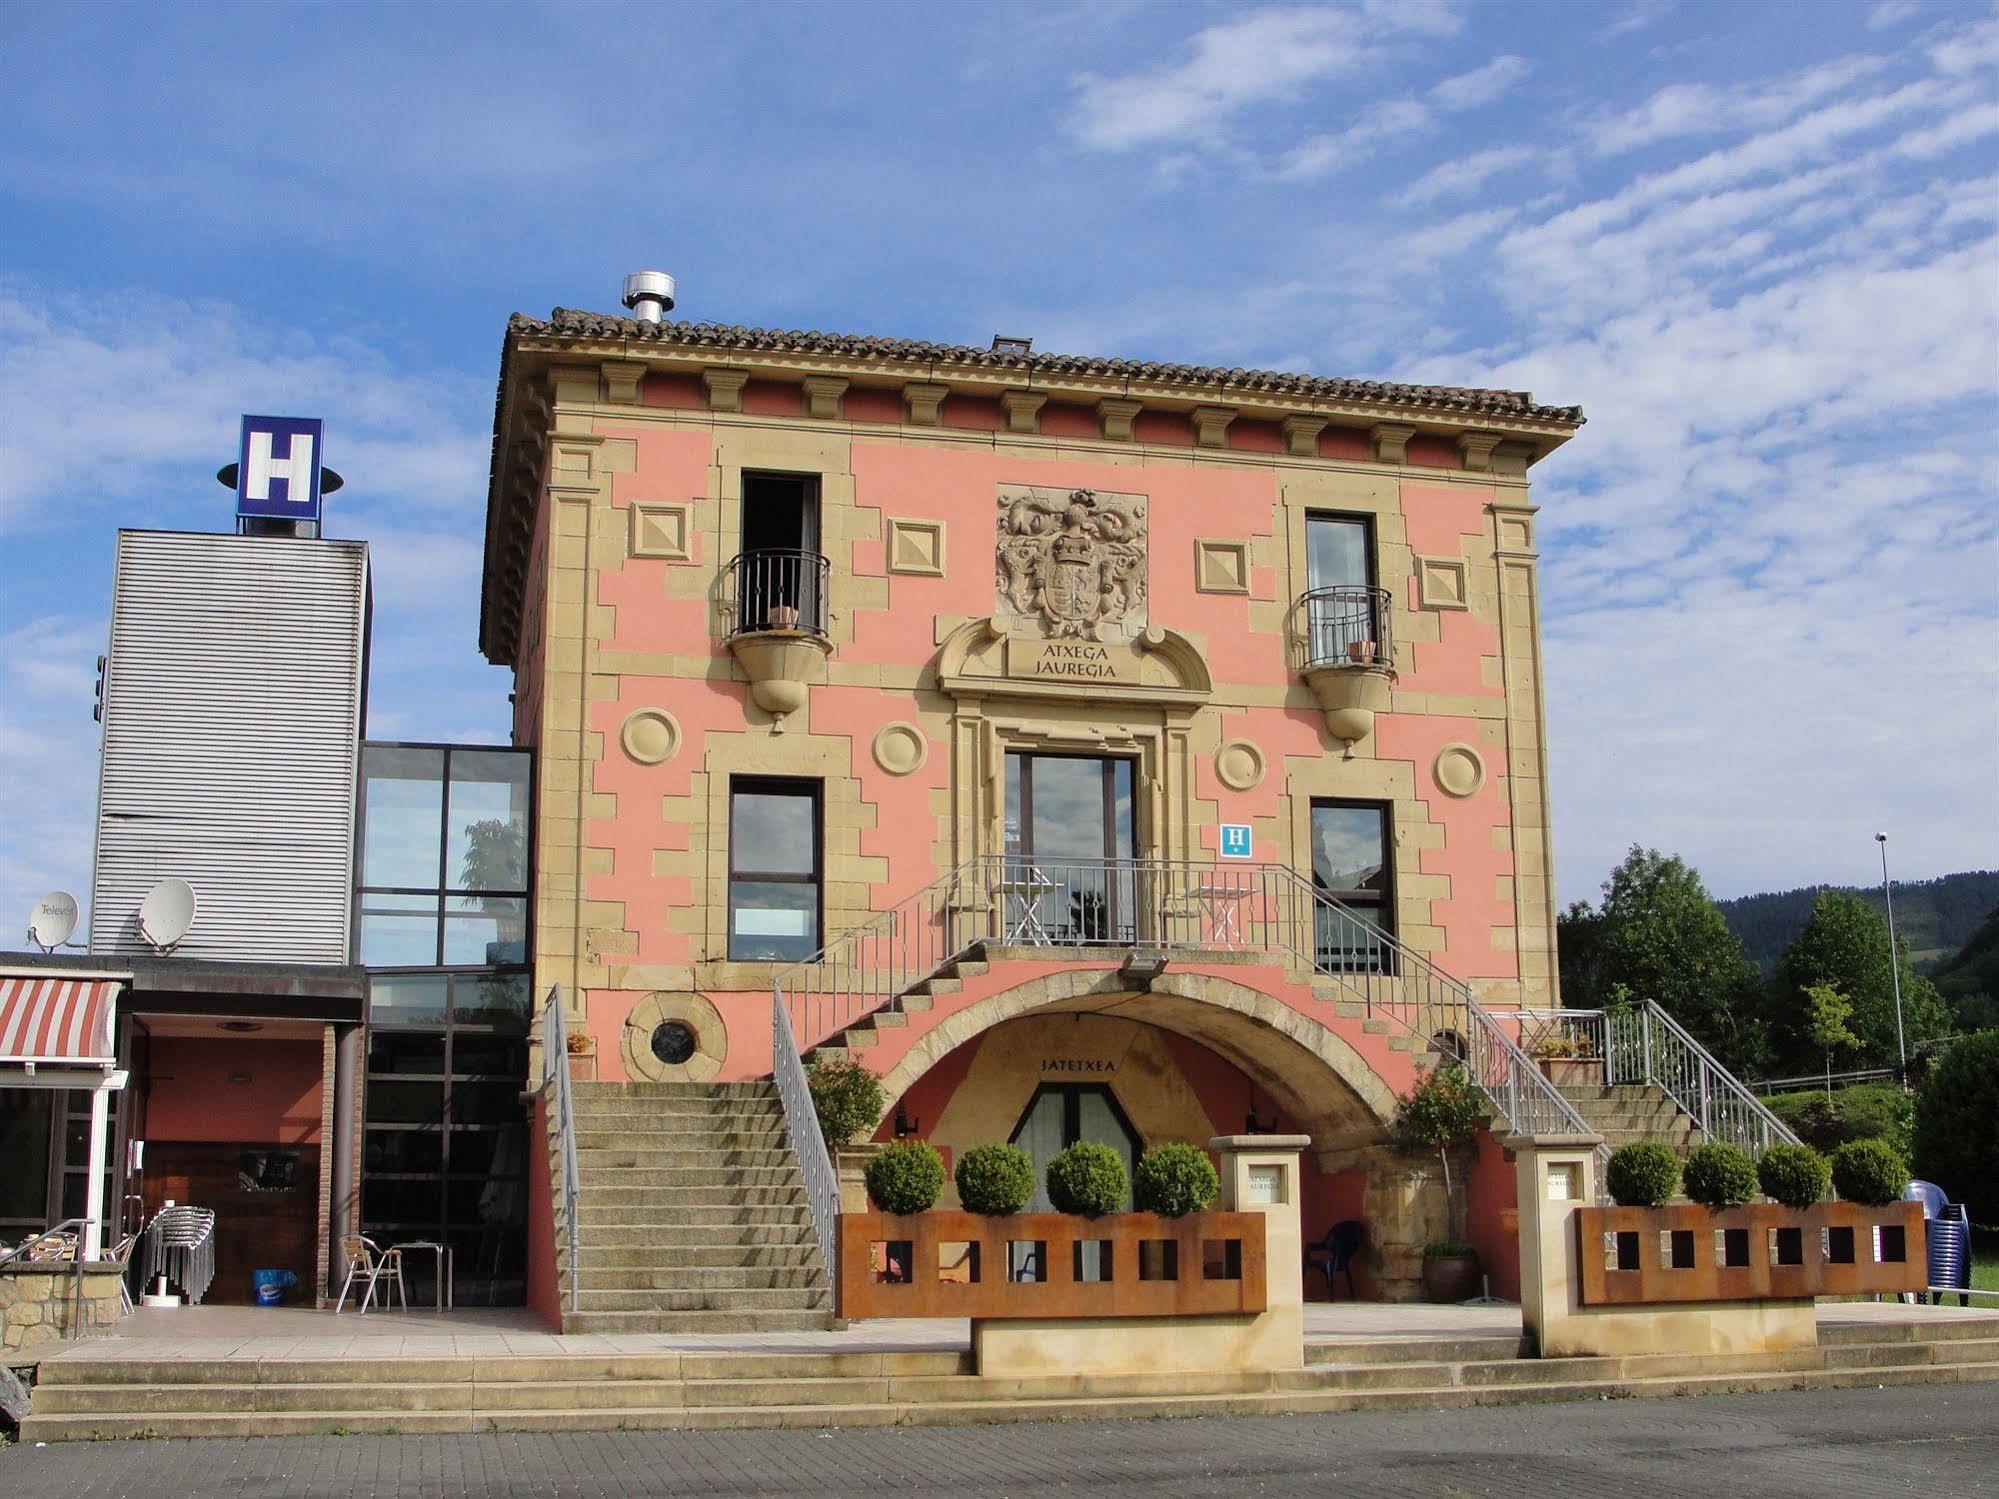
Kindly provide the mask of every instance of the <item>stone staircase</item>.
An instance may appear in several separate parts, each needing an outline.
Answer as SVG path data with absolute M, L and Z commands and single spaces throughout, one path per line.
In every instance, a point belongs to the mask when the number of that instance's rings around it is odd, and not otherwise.
M 826 1328 L 832 1301 L 776 1088 L 766 1081 L 726 1084 L 581 1082 L 573 1084 L 579 1185 L 580 1313 L 566 1309 L 570 1276 L 565 1237 L 558 1233 L 558 1263 L 565 1295 L 564 1331 L 617 1333 L 728 1332 Z
M 1566 1083 L 1556 1086 L 1592 1129 L 1601 1134 L 1611 1151 L 1631 1141 L 1650 1139 L 1664 1143 L 1682 1157 L 1704 1138 L 1696 1121 L 1661 1089 L 1651 1084 L 1582 1085 Z
M 943 964 L 931 976 L 910 985 L 879 1008 L 842 1029 L 807 1053 L 807 1058 L 839 1059 L 854 1057 L 876 1045 L 883 1029 L 908 1026 L 911 1016 L 926 1013 L 933 1008 L 937 997 L 962 990 L 965 978 L 985 974 L 990 968 L 983 946 L 975 946 Z
M 80 1357 L 44 1361 L 21 1437 L 26 1442 L 115 1438 L 547 1430 L 885 1426 L 1456 1408 L 1538 1402 L 1999 1380 L 1999 1317 L 1971 1316 L 1924 1321 L 1822 1325 L 1819 1347 L 1777 1354 L 1621 1356 L 1540 1360 L 1526 1357 L 1518 1336 L 1340 1341 L 1307 1346 L 1304 1367 L 1280 1372 L 980 1378 L 963 1351 L 721 1352 L 664 1349 L 659 1353 L 229 1360 Z

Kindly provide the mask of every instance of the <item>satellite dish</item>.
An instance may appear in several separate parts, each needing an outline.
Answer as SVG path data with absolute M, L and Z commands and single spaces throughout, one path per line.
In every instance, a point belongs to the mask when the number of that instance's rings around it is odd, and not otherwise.
M 139 909 L 139 922 L 142 934 L 161 953 L 167 953 L 185 938 L 196 916 L 197 900 L 193 887 L 183 879 L 171 877 L 160 881 L 148 892 Z
M 28 939 L 47 952 L 67 943 L 77 926 L 79 909 L 75 896 L 57 889 L 40 899 L 32 911 L 27 933 Z

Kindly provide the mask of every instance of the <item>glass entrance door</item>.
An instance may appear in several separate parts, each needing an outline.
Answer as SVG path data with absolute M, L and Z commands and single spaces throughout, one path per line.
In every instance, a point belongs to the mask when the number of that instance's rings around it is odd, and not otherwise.
M 1369 522 L 1365 518 L 1312 514 L 1305 519 L 1309 598 L 1305 623 L 1308 634 L 1308 660 L 1315 662 L 1340 661 L 1371 662 L 1377 649 L 1371 597 L 1366 591 L 1373 587 Z
M 1035 1192 L 1027 1211 L 1052 1211 L 1046 1195 L 1045 1172 L 1049 1161 L 1063 1148 L 1083 1140 L 1101 1143 L 1116 1151 L 1126 1167 L 1127 1182 L 1143 1144 L 1110 1090 L 1105 1084 L 1043 1084 L 1038 1087 L 1009 1140 L 1027 1152 L 1034 1160 Z
M 1131 862 L 1136 856 L 1133 763 L 1124 758 L 1025 753 L 1007 754 L 1006 821 L 1006 936 L 1009 942 L 1052 945 L 1121 944 L 1136 940 L 1136 893 Z

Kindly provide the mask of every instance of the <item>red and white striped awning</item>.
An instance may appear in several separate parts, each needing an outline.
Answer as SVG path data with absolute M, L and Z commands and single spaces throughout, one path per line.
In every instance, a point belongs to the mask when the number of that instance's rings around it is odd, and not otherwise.
M 119 981 L 27 976 L 0 976 L 0 1065 L 26 1063 L 112 1064 L 115 1060 L 113 1033 L 113 1004 Z

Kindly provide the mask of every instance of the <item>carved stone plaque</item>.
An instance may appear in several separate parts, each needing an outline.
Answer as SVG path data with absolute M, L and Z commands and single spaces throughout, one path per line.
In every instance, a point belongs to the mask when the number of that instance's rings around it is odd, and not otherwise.
M 1147 534 L 1144 496 L 1026 486 L 1002 486 L 998 499 L 995 621 L 1010 634 L 1079 641 L 1128 642 L 1144 630 L 1147 620 Z

